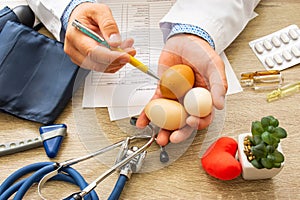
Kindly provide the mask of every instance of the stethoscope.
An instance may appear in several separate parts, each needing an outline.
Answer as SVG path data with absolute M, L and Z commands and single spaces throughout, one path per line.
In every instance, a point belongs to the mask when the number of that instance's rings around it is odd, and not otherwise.
M 53 162 L 41 162 L 28 165 L 16 171 L 7 178 L 0 186 L 0 199 L 3 200 L 9 199 L 15 192 L 14 200 L 22 199 L 25 194 L 34 183 L 38 183 L 38 191 L 41 198 L 45 199 L 41 192 L 43 185 L 49 180 L 56 180 L 68 182 L 76 185 L 82 190 L 73 194 L 63 199 L 79 200 L 82 199 L 98 200 L 99 198 L 94 190 L 98 184 L 118 169 L 120 170 L 120 174 L 113 190 L 108 199 L 111 200 L 117 200 L 121 194 L 125 184 L 132 172 L 135 172 L 139 170 L 146 155 L 146 150 L 155 140 L 156 134 L 154 128 L 149 124 L 143 133 L 134 136 L 128 137 L 124 140 L 118 142 L 103 148 L 97 151 L 81 157 L 65 161 L 61 163 Z M 98 177 L 92 183 L 88 184 L 78 171 L 71 167 L 71 165 L 81 162 L 116 148 L 117 147 L 121 147 L 115 163 L 113 166 Z M 149 139 L 142 147 L 129 147 L 129 143 L 136 139 Z M 18 180 L 29 173 L 33 173 L 29 177 L 23 178 L 22 180 Z M 151 136 L 146 130 L 150 128 L 151 132 Z

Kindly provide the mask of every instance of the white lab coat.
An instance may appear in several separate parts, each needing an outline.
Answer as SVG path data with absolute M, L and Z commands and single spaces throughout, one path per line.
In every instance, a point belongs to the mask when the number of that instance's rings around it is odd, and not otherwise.
M 222 52 L 240 33 L 251 19 L 255 17 L 254 8 L 256 7 L 260 0 L 177 0 L 175 4 L 160 22 L 160 26 L 165 39 L 168 35 L 172 25 L 172 23 L 184 23 L 198 26 L 204 29 L 211 36 L 215 43 L 217 53 Z M 70 2 L 72 0 L 27 0 L 30 6 L 40 20 L 55 37 L 59 40 L 60 38 L 61 24 L 60 19 L 66 7 Z

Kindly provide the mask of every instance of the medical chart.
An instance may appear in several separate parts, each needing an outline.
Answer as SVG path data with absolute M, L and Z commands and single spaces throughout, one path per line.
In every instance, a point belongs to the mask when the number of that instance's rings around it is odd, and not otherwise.
M 151 77 L 146 75 L 132 66 L 128 64 L 118 72 L 114 74 L 108 74 L 91 71 L 85 81 L 83 100 L 82 107 L 107 107 L 111 120 L 116 120 L 139 114 L 151 98 L 154 93 L 157 86 L 157 81 Z M 137 52 L 135 57 L 150 67 L 152 71 L 156 72 L 160 52 L 163 46 L 163 40 L 161 31 L 159 28 L 159 21 L 168 11 L 175 1 L 171 0 L 138 0 L 134 1 L 122 1 L 122 3 L 111 3 L 111 1 L 102 1 L 109 5 L 118 24 L 123 39 L 129 37 L 134 38 L 135 42 L 134 46 Z M 224 53 L 223 52 L 222 57 L 226 66 L 226 72 L 229 83 L 228 95 L 242 91 L 242 89 Z

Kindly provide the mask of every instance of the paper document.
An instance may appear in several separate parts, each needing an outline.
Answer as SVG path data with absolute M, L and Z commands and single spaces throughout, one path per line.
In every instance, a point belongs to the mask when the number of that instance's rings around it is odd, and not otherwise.
M 225 70 L 227 79 L 228 85 L 227 95 L 238 93 L 243 91 L 243 90 L 240 83 L 233 70 L 230 63 L 229 62 L 224 52 L 223 51 L 220 55 L 223 61 L 225 66 Z
M 158 59 L 163 45 L 163 40 L 161 31 L 159 28 L 159 21 L 168 11 L 175 1 L 176 0 L 157 0 L 155 1 L 143 0 L 123 1 L 120 3 L 114 3 L 110 1 L 102 1 L 111 7 L 115 20 L 116 20 L 123 39 L 131 37 L 135 41 L 134 46 L 137 52 L 135 57 L 145 64 L 149 66 L 152 71 L 156 72 L 157 70 Z M 113 74 L 108 74 L 96 72 L 91 72 L 86 79 L 84 90 L 83 107 L 129 107 L 144 106 L 149 100 L 156 88 L 157 80 L 145 74 L 129 64 L 128 64 L 118 72 Z
M 28 5 L 26 0 L 0 0 L 0 9 L 5 8 L 3 7 L 7 6 L 12 9 L 17 6 L 22 5 Z
M 108 107 L 109 114 L 111 120 L 116 120 L 140 114 L 145 105 L 147 104 L 154 93 L 157 86 L 157 81 L 151 77 L 146 75 L 132 66 L 128 64 L 118 72 L 114 74 L 108 74 L 97 72 L 90 72 L 85 81 L 83 100 L 83 107 Z M 159 21 L 169 10 L 175 2 L 174 0 L 158 0 L 154 1 L 146 0 L 133 0 L 129 1 L 123 1 L 120 3 L 116 3 L 109 1 L 101 1 L 109 5 L 118 24 L 123 39 L 130 37 L 135 40 L 134 46 L 138 54 L 135 57 L 150 67 L 152 71 L 156 72 L 159 57 L 163 44 L 162 32 L 159 28 Z M 239 83 L 224 53 L 221 54 L 226 66 L 226 71 L 229 84 L 228 94 L 231 94 L 242 91 Z

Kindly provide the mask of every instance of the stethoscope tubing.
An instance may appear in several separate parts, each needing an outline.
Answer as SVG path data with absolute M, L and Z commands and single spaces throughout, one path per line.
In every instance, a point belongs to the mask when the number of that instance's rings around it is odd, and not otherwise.
M 55 163 L 51 162 L 38 162 L 40 163 L 35 163 L 24 167 L 18 170 L 12 174 L 1 184 L 0 189 L 0 199 L 7 199 L 15 193 L 16 193 L 13 199 L 16 200 L 22 199 L 33 183 L 39 182 L 44 176 L 46 174 L 56 169 Z M 80 174 L 76 170 L 71 167 L 65 167 L 60 170 L 67 174 L 58 173 L 52 180 L 56 180 L 68 182 L 77 185 L 81 189 L 85 188 L 88 184 Z M 84 199 L 98 200 L 99 199 L 95 191 L 93 189 Z M 31 172 L 35 172 L 29 177 L 21 180 L 17 182 L 16 181 L 23 176 Z
M 0 195 L 6 191 L 9 187 L 21 177 L 27 174 L 38 170 L 39 169 L 44 167 L 45 166 L 53 164 L 52 162 L 41 162 L 32 164 L 29 165 L 19 169 L 12 174 L 1 184 L 0 189 Z
M 113 190 L 108 199 L 109 200 L 115 200 L 119 199 L 120 196 L 122 192 L 126 182 L 128 180 L 127 176 L 126 176 L 122 174 L 120 174 L 118 179 Z

